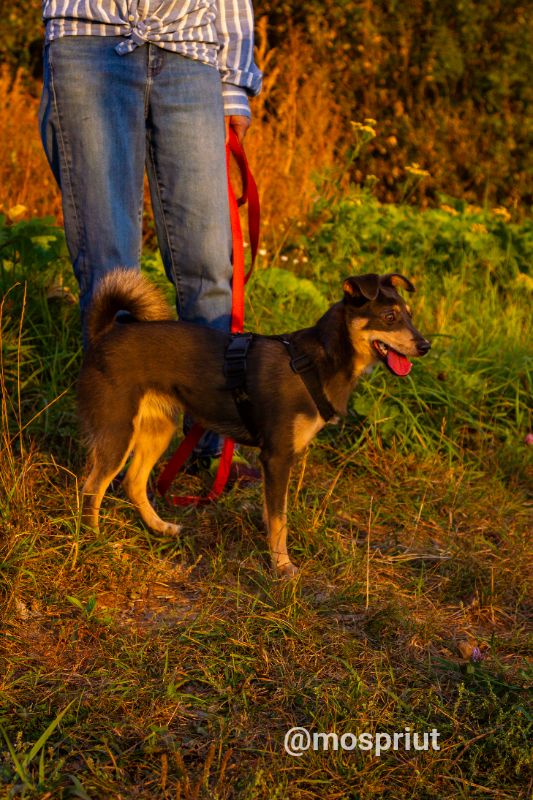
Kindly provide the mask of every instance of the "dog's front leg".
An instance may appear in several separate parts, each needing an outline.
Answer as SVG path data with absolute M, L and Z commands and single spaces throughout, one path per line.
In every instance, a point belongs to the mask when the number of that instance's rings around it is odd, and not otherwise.
M 287 495 L 291 466 L 291 459 L 284 455 L 273 455 L 262 452 L 261 458 L 264 474 L 264 485 L 265 501 L 264 516 L 267 529 L 268 541 L 273 568 L 281 577 L 293 577 L 298 571 L 290 559 L 287 550 Z

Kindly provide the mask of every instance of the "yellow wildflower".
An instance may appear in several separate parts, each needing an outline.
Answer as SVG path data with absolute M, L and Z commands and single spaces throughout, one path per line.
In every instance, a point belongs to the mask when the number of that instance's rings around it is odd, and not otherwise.
M 446 204 L 442 204 L 441 206 L 440 204 L 440 209 L 448 213 L 453 216 L 457 216 L 458 214 L 457 210 L 454 208 Z
M 478 233 L 485 234 L 489 233 L 485 225 L 478 223 L 474 223 L 471 228 L 472 233 Z
M 497 207 L 492 209 L 493 214 L 494 214 L 502 218 L 504 222 L 508 223 L 511 219 L 511 215 L 507 209 L 503 207 Z
M 365 119 L 365 125 L 361 122 L 355 122 L 353 119 L 349 124 L 357 131 L 372 131 L 372 134 L 376 132 L 370 123 L 371 120 Z M 374 125 L 376 124 L 374 121 Z
M 533 292 L 533 278 L 525 273 L 520 273 L 516 276 L 515 281 L 517 284 L 522 286 L 529 291 Z
M 355 130 L 367 133 L 374 137 L 376 136 L 376 131 L 372 126 L 355 121 L 351 121 L 350 123 Z
M 429 177 L 430 173 L 426 170 L 422 169 L 416 161 L 404 168 L 409 174 L 421 177 Z
M 10 221 L 14 223 L 18 221 L 24 217 L 27 211 L 27 207 L 21 204 L 17 204 L 11 208 L 7 211 L 7 216 Z

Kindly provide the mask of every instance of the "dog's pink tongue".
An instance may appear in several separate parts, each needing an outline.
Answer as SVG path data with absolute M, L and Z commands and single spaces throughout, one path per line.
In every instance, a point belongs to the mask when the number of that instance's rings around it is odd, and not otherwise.
M 411 362 L 403 355 L 389 348 L 387 355 L 387 363 L 391 370 L 396 374 L 403 377 L 408 375 L 411 370 L 412 366 Z

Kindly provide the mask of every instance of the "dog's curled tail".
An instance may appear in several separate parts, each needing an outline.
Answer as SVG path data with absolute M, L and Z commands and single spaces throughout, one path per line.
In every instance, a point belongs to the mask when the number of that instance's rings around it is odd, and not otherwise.
M 117 268 L 107 274 L 98 285 L 93 297 L 88 313 L 87 326 L 88 339 L 91 344 L 112 328 L 115 316 L 120 311 L 127 311 L 136 321 L 147 321 L 170 320 L 175 319 L 175 315 L 163 294 L 154 284 L 134 269 Z

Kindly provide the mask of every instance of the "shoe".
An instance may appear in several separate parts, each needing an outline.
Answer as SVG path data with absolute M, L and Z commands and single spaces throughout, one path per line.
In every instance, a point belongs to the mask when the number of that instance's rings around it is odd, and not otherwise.
M 249 485 L 260 482 L 262 476 L 260 471 L 249 463 L 239 451 L 234 453 L 225 490 L 228 490 L 238 483 L 245 485 Z M 203 456 L 199 454 L 193 454 L 183 469 L 184 473 L 190 476 L 195 476 L 212 481 L 216 476 L 220 464 L 221 456 Z
M 234 452 L 226 486 L 227 491 L 237 484 L 248 486 L 259 483 L 262 477 L 261 471 L 249 463 L 240 452 Z M 213 478 L 216 476 L 220 462 L 220 457 L 212 457 L 210 460 L 209 471 Z

